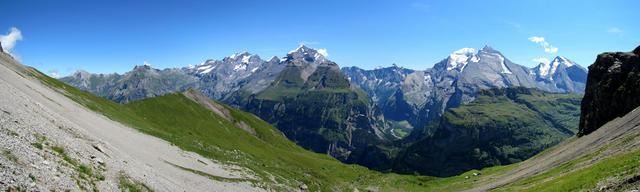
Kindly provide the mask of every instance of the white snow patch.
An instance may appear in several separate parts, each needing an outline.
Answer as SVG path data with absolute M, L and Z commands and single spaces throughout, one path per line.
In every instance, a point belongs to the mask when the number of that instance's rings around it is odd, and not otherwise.
M 497 58 L 500 60 L 500 66 L 501 64 L 502 72 L 500 73 L 508 74 L 512 74 L 512 73 L 507 67 L 505 62 L 505 58 L 498 54 L 492 54 L 498 57 Z
M 144 61 L 144 66 L 150 67 L 152 65 L 150 64 L 146 61 Z
M 284 57 L 280 59 L 280 62 L 283 62 L 288 60 L 288 57 Z
M 244 63 L 249 63 L 249 59 L 253 56 L 251 55 L 246 55 L 248 56 L 243 56 L 242 61 Z
M 198 73 L 202 74 L 207 73 L 208 73 L 212 71 L 215 67 L 211 65 L 207 65 L 205 66 L 201 66 L 197 68 L 198 71 L 202 71 Z
M 250 71 L 253 73 L 259 69 L 257 66 L 256 68 L 254 68 Z
M 478 51 L 472 48 L 463 48 L 461 49 L 456 51 L 449 55 L 448 61 L 447 64 L 447 70 L 452 70 L 457 68 L 461 68 L 461 72 L 471 58 L 471 62 L 476 62 L 480 60 L 476 57 Z
M 205 70 L 201 72 L 199 73 L 202 74 L 203 74 L 211 72 L 214 68 L 209 68 Z
M 235 65 L 233 69 L 235 71 L 242 70 L 246 70 L 247 66 L 248 65 L 242 64 L 237 64 L 239 65 Z
M 205 66 L 201 66 L 196 69 L 201 70 L 205 70 L 210 68 L 214 68 L 213 67 L 212 65 L 207 65 Z
M 328 53 L 326 49 L 319 49 L 316 51 L 322 55 L 322 56 L 327 57 L 328 57 L 329 54 Z

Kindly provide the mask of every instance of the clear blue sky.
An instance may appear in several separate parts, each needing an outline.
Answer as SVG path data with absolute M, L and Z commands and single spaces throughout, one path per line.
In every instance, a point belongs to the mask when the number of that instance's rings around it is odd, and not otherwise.
M 424 69 L 445 58 L 452 52 L 464 47 L 479 49 L 488 44 L 514 62 L 532 67 L 536 65 L 535 58 L 552 58 L 559 54 L 585 66 L 591 65 L 598 53 L 609 51 L 630 51 L 640 44 L 640 24 L 637 18 L 640 1 L 631 0 L 623 1 L 489 1 L 405 1 L 401 0 L 387 1 L 194 1 L 63 1 L 0 0 L 0 35 L 8 35 L 12 27 L 20 30 L 22 37 L 11 50 L 24 64 L 33 66 L 44 72 L 56 72 L 64 76 L 80 68 L 93 73 L 123 73 L 146 61 L 156 68 L 179 67 L 200 63 L 207 59 L 219 59 L 243 51 L 259 54 L 264 60 L 274 55 L 280 58 L 303 42 L 310 47 L 327 49 L 330 59 L 342 66 L 357 66 L 368 69 L 393 64 L 414 69 Z M 541 44 L 530 41 L 533 36 L 544 38 L 548 45 L 559 49 L 554 53 L 547 53 Z

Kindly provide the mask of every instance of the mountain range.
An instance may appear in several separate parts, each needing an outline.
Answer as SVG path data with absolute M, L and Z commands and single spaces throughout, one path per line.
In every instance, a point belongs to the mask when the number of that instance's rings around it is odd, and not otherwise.
M 208 60 L 196 66 L 159 70 L 147 65 L 137 66 L 131 71 L 124 74 L 90 74 L 82 70 L 59 80 L 75 87 L 120 103 L 124 103 L 186 90 L 191 87 L 209 97 L 231 106 L 254 114 L 275 126 L 290 139 L 306 149 L 330 155 L 344 162 L 356 163 L 380 170 L 394 170 L 389 167 L 398 153 L 411 142 L 401 139 L 413 132 L 414 127 L 420 129 L 430 121 L 439 118 L 447 109 L 459 107 L 474 100 L 478 91 L 484 89 L 517 86 L 536 88 L 549 92 L 570 93 L 583 93 L 587 70 L 567 59 L 558 57 L 549 63 L 543 63 L 532 69 L 511 62 L 499 52 L 486 45 L 482 50 L 467 48 L 456 51 L 430 69 L 419 71 L 394 66 L 372 70 L 365 70 L 354 67 L 341 68 L 334 62 L 329 60 L 317 50 L 302 45 L 281 58 L 273 57 L 266 61 L 257 56 L 246 52 L 238 53 L 220 60 Z
M 357 85 L 367 92 L 381 109 L 387 119 L 398 121 L 407 121 L 415 127 L 421 126 L 433 119 L 439 118 L 446 109 L 463 105 L 472 101 L 479 89 L 519 86 L 538 88 L 545 91 L 564 93 L 584 93 L 587 70 L 566 58 L 558 56 L 551 63 L 540 63 L 537 67 L 529 68 L 513 63 L 500 53 L 489 46 L 486 46 L 479 51 L 472 48 L 464 48 L 454 52 L 431 68 L 424 70 L 414 70 L 402 68 L 395 65 L 385 68 L 377 68 L 373 70 L 366 70 L 355 67 L 344 67 L 343 71 L 350 81 Z

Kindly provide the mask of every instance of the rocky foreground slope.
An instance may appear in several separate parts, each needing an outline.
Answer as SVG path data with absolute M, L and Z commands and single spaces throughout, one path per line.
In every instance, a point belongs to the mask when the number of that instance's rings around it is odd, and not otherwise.
M 6 54 L 0 52 L 0 151 L 0 190 L 53 191 L 76 191 L 91 190 L 116 191 L 129 189 L 165 191 L 208 191 L 213 190 L 252 191 L 261 190 L 246 182 L 237 182 L 233 183 L 214 180 L 182 169 L 174 165 L 195 169 L 207 174 L 225 178 L 253 178 L 239 168 L 214 162 L 195 153 L 184 151 L 166 141 L 139 132 L 129 127 L 113 121 L 88 109 L 45 85 L 27 74 L 37 71 L 25 67 L 15 61 Z

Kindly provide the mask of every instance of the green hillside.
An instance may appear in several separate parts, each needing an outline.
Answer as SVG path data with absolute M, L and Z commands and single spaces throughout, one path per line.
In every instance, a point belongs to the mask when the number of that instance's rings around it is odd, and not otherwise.
M 428 175 L 449 176 L 456 175 L 468 170 L 515 163 L 525 160 L 546 149 L 553 146 L 574 135 L 577 131 L 581 96 L 574 94 L 557 94 L 549 93 L 535 89 L 520 87 L 483 90 L 479 91 L 477 99 L 467 105 L 447 110 L 439 120 L 432 122 L 424 128 L 414 133 L 409 137 L 418 140 L 399 156 L 395 171 L 411 173 L 415 171 Z

